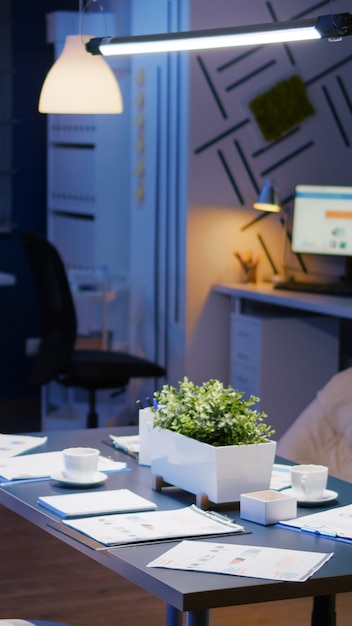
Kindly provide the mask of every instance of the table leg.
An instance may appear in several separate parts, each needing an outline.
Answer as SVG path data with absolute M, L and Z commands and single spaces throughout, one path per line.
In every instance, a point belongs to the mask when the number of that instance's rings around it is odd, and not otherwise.
M 186 617 L 186 626 L 210 626 L 210 610 L 205 610 L 203 611 L 193 611 L 185 613 Z M 166 622 L 166 626 L 182 626 L 183 622 L 183 612 L 177 609 L 171 605 L 167 605 Z
M 166 626 L 182 626 L 183 620 L 183 612 L 177 609 L 171 605 L 167 605 L 166 612 Z
M 313 606 L 311 622 L 311 626 L 336 626 L 335 598 L 335 595 L 327 595 L 325 596 L 315 596 L 313 599 Z
M 186 626 L 209 626 L 210 624 L 210 612 L 209 610 L 205 610 L 203 611 L 195 611 L 187 612 L 186 615 Z

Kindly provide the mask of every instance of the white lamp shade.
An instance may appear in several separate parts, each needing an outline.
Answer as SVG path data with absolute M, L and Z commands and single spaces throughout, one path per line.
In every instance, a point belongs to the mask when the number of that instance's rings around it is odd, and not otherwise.
M 38 109 L 42 113 L 75 114 L 117 114 L 123 112 L 123 101 L 117 80 L 112 70 L 102 57 L 90 55 L 85 49 L 84 43 L 92 36 L 84 35 L 68 35 L 64 47 L 60 55 L 48 73 L 43 85 L 40 96 Z

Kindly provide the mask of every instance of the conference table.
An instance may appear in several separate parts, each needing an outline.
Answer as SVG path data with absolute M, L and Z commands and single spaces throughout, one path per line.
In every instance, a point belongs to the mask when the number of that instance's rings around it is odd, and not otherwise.
M 333 553 L 333 557 L 305 582 L 287 582 L 211 573 L 154 568 L 148 568 L 147 564 L 175 545 L 176 541 L 157 541 L 146 544 L 106 547 L 85 537 L 69 532 L 58 515 L 38 505 L 38 496 L 72 493 L 72 489 L 61 485 L 52 479 L 36 481 L 14 481 L 0 484 L 0 503 L 52 535 L 162 600 L 166 603 L 166 626 L 182 626 L 184 617 L 187 626 L 209 626 L 211 609 L 231 606 L 305 597 L 313 597 L 312 626 L 336 626 L 335 594 L 352 591 L 352 544 L 307 533 L 290 531 L 273 525 L 265 526 L 240 519 L 238 507 L 234 506 L 225 512 L 248 529 L 249 534 L 229 535 L 216 539 L 228 543 Z M 139 465 L 136 459 L 114 449 L 109 443 L 109 434 L 122 435 L 131 433 L 131 427 L 46 432 L 47 442 L 32 451 L 37 453 L 59 450 L 69 446 L 93 446 L 99 448 L 102 455 L 127 463 L 126 471 L 109 473 L 105 483 L 93 490 L 106 490 L 127 488 L 156 503 L 158 510 L 169 510 L 186 506 L 195 503 L 195 496 L 174 487 L 166 487 L 159 491 L 154 491 L 150 467 Z M 328 488 L 338 492 L 338 498 L 331 506 L 349 505 L 352 500 L 351 484 L 329 476 Z M 313 509 L 298 507 L 298 515 L 310 514 Z M 116 619 L 118 623 L 118 603 Z

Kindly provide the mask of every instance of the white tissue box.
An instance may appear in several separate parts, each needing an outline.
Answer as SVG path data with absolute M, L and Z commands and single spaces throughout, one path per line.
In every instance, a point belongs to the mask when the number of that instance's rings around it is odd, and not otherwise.
M 246 520 L 256 522 L 265 525 L 274 524 L 281 520 L 295 518 L 297 514 L 297 500 L 292 496 L 285 494 L 285 491 L 281 492 L 269 490 L 240 494 L 240 517 Z

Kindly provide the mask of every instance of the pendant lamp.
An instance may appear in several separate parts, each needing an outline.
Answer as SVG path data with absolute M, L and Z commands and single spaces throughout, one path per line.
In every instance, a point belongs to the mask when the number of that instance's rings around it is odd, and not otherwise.
M 102 57 L 89 55 L 85 48 L 85 43 L 92 37 L 92 35 L 67 35 L 64 47 L 60 55 L 48 73 L 43 85 L 40 96 L 38 109 L 42 113 L 73 114 L 117 114 L 123 112 L 123 101 L 117 80 L 112 70 Z

